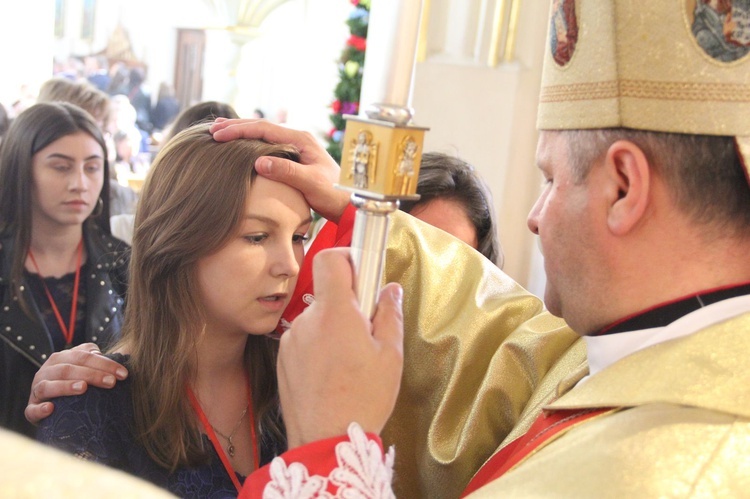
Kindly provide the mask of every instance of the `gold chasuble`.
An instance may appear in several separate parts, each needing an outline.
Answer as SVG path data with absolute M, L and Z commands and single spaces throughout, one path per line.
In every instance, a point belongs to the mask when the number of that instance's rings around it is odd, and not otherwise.
M 659 344 L 634 353 L 590 378 L 549 406 L 550 410 L 562 410 L 610 407 L 619 408 L 614 413 L 593 418 L 558 434 L 538 448 L 515 468 L 467 497 L 473 498 L 549 496 L 549 491 L 554 491 L 556 497 L 602 497 L 602 491 L 613 490 L 621 497 L 747 497 L 750 492 L 750 395 L 747 376 L 735 375 L 747 371 L 746 352 L 750 351 L 750 314 L 744 314 L 691 335 Z M 586 470 L 586 479 L 581 481 L 581 470 Z
M 545 311 L 540 300 L 525 290 L 479 253 L 446 233 L 401 212 L 395 212 L 389 233 L 384 281 L 401 283 L 404 288 L 405 363 L 401 389 L 395 411 L 382 435 L 385 445 L 397 445 L 394 486 L 397 497 L 455 498 L 459 496 L 477 469 L 491 456 L 514 426 L 521 423 L 517 430 L 526 429 L 536 417 L 542 405 L 548 402 L 560 380 L 585 362 L 585 344 L 563 321 Z

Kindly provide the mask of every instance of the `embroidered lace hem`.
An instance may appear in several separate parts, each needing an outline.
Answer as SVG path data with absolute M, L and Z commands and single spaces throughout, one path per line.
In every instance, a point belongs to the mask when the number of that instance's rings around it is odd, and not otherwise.
M 270 482 L 264 487 L 263 499 L 351 498 L 376 499 L 395 499 L 392 488 L 393 466 L 395 453 L 392 446 L 384 456 L 378 444 L 368 439 L 362 428 L 356 423 L 350 423 L 347 433 L 349 440 L 338 443 L 335 449 L 337 466 L 325 477 L 318 475 L 310 476 L 307 467 L 298 461 L 287 465 L 281 457 L 274 458 L 270 466 Z M 329 488 L 335 488 L 335 494 L 329 493 Z

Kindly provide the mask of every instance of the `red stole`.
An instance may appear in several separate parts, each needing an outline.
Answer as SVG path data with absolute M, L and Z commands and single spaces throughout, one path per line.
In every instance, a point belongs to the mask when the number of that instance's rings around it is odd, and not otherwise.
M 614 411 L 605 407 L 604 409 L 585 409 L 550 411 L 543 411 L 526 433 L 510 443 L 490 458 L 474 476 L 464 491 L 461 497 L 465 497 L 487 484 L 500 477 L 536 450 L 552 439 L 566 430 L 593 417 Z

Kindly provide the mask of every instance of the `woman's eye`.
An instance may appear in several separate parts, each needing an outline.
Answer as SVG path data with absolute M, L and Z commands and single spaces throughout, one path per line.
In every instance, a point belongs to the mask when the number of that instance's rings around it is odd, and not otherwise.
M 298 244 L 303 244 L 309 240 L 311 238 L 306 234 L 295 234 L 293 237 L 293 243 Z
M 93 165 L 88 165 L 86 166 L 86 170 L 91 173 L 95 173 L 101 170 L 101 165 L 95 164 L 91 164 Z
M 250 242 L 250 243 L 255 244 L 261 244 L 268 236 L 265 234 L 256 234 L 252 235 L 248 235 L 244 238 Z
M 58 171 L 64 171 L 68 170 L 68 165 L 62 164 L 58 164 L 56 165 L 52 165 L 52 168 Z

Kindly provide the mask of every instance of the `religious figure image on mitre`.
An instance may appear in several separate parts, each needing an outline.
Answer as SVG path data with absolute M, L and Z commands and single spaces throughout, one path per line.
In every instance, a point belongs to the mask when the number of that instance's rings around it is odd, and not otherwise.
M 355 188 L 366 189 L 375 175 L 375 165 L 377 153 L 377 144 L 372 143 L 372 136 L 370 132 L 363 130 L 357 134 L 357 138 L 353 140 L 352 155 L 352 168 L 353 184 Z
M 552 13 L 550 21 L 550 47 L 553 58 L 559 65 L 563 66 L 569 62 L 572 57 L 578 37 L 578 29 L 575 8 L 575 0 L 553 0 L 552 9 Z
M 738 59 L 750 53 L 750 0 L 688 0 L 695 3 L 691 25 L 691 30 L 698 44 L 710 57 L 723 62 L 730 62 Z

